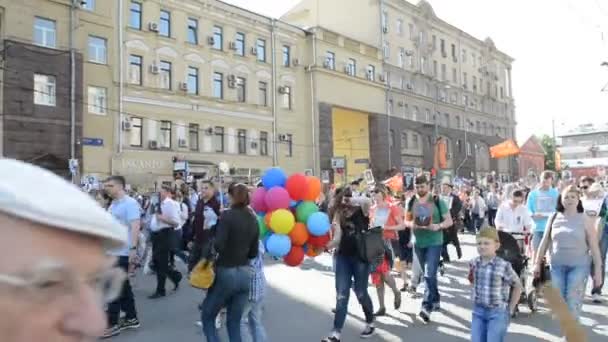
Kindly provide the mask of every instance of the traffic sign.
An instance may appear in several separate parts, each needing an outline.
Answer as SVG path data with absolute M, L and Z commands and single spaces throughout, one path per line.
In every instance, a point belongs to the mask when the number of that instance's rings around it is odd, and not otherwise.
M 344 157 L 333 157 L 335 158 L 331 158 L 331 165 L 333 169 L 341 169 L 345 168 L 346 161 Z

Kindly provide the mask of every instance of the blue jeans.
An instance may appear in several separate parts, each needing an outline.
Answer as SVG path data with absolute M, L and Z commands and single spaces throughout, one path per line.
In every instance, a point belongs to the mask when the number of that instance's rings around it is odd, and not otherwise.
M 439 245 L 440 246 L 431 246 L 423 248 L 415 247 L 415 251 L 421 267 L 421 273 L 423 273 L 426 285 L 425 291 L 422 303 L 422 308 L 426 309 L 429 312 L 433 311 L 433 307 L 440 304 L 440 296 L 438 290 L 437 272 L 438 270 L 440 258 L 443 246 Z
M 589 276 L 589 264 L 585 265 L 574 266 L 558 265 L 551 265 L 551 280 L 554 287 L 558 289 L 573 316 L 578 320 L 579 318 L 585 292 L 587 280 Z
M 536 253 L 538 250 L 542 241 L 544 235 L 544 231 L 534 231 L 532 235 L 532 244 L 534 253 Z
M 242 335 L 244 336 L 250 334 L 253 342 L 267 342 L 267 337 L 266 332 L 262 322 L 263 308 L 263 298 L 261 298 L 257 301 L 249 301 L 245 309 L 241 327 Z
M 373 312 L 373 305 L 370 297 L 368 293 L 368 280 L 370 272 L 370 265 L 365 263 L 355 256 L 345 256 L 337 254 L 336 258 L 335 277 L 335 283 L 337 296 L 336 303 L 336 311 L 334 321 L 334 331 L 339 333 L 343 329 L 345 322 L 351 287 L 354 279 L 354 292 L 359 302 L 363 309 L 367 324 L 372 323 L 374 319 Z
M 604 227 L 600 240 L 600 253 L 602 262 L 601 273 L 602 284 L 598 287 L 594 287 L 591 294 L 602 294 L 602 288 L 604 284 L 605 277 L 606 263 L 606 258 L 608 251 L 608 223 Z M 594 269 L 593 267 L 593 262 L 592 264 L 591 273 Z
M 223 307 L 227 308 L 227 324 L 228 335 L 231 342 L 240 342 L 242 337 L 241 334 L 241 321 L 243 313 L 248 301 L 252 270 L 250 266 L 242 266 L 229 268 L 217 267 L 214 284 L 209 290 L 207 295 L 203 303 L 201 318 L 203 325 L 203 330 L 208 342 L 219 342 L 218 332 L 215 327 L 215 318 Z
M 489 308 L 476 304 L 473 309 L 472 317 L 471 336 L 471 342 L 501 342 L 505 340 L 505 338 L 510 320 L 510 316 L 508 310 L 505 308 Z

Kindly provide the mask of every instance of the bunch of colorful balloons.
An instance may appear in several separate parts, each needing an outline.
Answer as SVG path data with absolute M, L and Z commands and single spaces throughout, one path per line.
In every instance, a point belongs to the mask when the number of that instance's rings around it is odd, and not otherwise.
M 260 237 L 264 242 L 267 252 L 274 257 L 283 258 L 285 264 L 295 267 L 301 264 L 305 255 L 314 257 L 323 252 L 325 246 L 330 240 L 329 233 L 331 225 L 327 214 L 321 212 L 315 203 L 321 192 L 321 181 L 316 177 L 300 174 L 294 174 L 289 177 L 278 167 L 267 169 L 262 178 L 263 187 L 258 188 L 252 193 L 251 204 L 258 215 L 258 221 L 260 232 Z

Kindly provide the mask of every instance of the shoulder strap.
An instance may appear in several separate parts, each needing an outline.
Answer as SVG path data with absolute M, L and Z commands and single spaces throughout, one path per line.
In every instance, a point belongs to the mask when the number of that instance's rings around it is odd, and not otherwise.
M 552 227 L 553 224 L 556 217 L 558 213 L 559 212 L 556 212 L 551 216 L 548 227 L 548 232 L 549 236 L 551 235 Z
M 440 202 L 440 198 L 437 196 L 433 196 L 433 201 L 435 205 L 436 205 L 440 215 L 440 217 L 444 218 L 443 217 L 444 213 L 442 212 Z
M 411 197 L 409 201 L 407 207 L 407 211 L 411 211 L 414 205 L 414 203 L 416 199 L 416 197 L 414 196 Z

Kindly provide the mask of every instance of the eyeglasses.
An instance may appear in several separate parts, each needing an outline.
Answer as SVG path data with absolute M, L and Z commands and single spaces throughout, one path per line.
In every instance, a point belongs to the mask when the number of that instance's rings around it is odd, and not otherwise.
M 585 190 L 589 189 L 589 186 L 585 185 L 583 185 L 579 187 L 583 190 Z
M 75 296 L 81 288 L 81 286 L 85 286 L 93 290 L 98 296 L 99 303 L 104 304 L 109 303 L 116 299 L 120 295 L 126 276 L 125 272 L 117 267 L 109 268 L 85 279 L 78 276 L 64 266 L 57 263 L 46 263 L 28 274 L 23 276 L 4 274 L 0 274 L 0 284 L 3 284 L 14 287 L 27 293 L 28 297 L 43 302 L 60 298 Z

